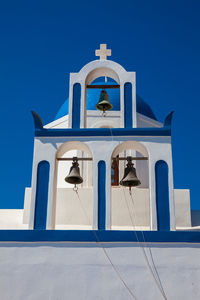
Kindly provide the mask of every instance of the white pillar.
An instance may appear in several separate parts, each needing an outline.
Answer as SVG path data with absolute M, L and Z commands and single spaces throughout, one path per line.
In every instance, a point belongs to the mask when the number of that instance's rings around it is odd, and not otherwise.
M 150 207 L 150 226 L 151 230 L 157 230 L 157 215 L 156 198 L 156 190 L 155 173 L 155 165 L 153 160 L 151 159 L 151 155 L 149 155 L 149 183 Z

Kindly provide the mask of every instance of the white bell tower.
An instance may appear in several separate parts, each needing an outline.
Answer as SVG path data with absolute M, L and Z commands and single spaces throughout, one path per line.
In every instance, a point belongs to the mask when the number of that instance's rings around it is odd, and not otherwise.
M 97 230 L 118 230 L 125 231 L 133 229 L 132 218 L 134 214 L 134 226 L 139 230 L 167 231 L 174 230 L 180 226 L 191 226 L 188 216 L 189 194 L 184 190 L 174 190 L 173 183 L 172 155 L 171 146 L 171 123 L 173 112 L 168 115 L 163 124 L 157 121 L 149 106 L 136 93 L 136 72 L 128 72 L 119 64 L 106 58 L 111 55 L 111 50 L 107 49 L 106 44 L 101 44 L 96 54 L 101 59 L 92 61 L 86 65 L 77 73 L 70 73 L 69 98 L 69 113 L 45 126 L 37 114 L 33 113 L 35 124 L 35 132 L 34 153 L 30 207 L 29 225 L 30 229 Z M 132 158 L 141 185 L 132 188 L 133 199 L 130 198 L 128 189 L 120 185 L 128 155 Z M 70 169 L 73 157 L 78 157 L 80 172 L 83 182 L 78 189 L 78 198 L 72 186 L 64 180 Z M 106 112 L 106 118 L 96 108 L 99 93 L 102 89 L 106 90 L 113 109 Z M 175 211 L 175 206 L 179 206 L 181 197 L 185 199 L 182 208 L 182 217 Z M 84 215 L 87 210 L 87 217 Z

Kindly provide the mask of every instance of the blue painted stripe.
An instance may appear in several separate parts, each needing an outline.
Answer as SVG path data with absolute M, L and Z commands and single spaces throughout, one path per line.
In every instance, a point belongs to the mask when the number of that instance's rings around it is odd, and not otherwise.
M 36 129 L 35 132 L 35 136 L 42 137 L 42 136 L 46 137 L 55 136 L 53 137 L 60 136 L 66 137 L 69 136 L 81 136 L 79 137 L 86 136 L 171 136 L 171 127 L 167 127 L 155 128 L 151 127 L 153 128 L 133 128 L 129 129 L 123 128 L 113 128 L 112 131 L 108 128 L 97 128 L 69 129 L 45 129 L 45 128 L 41 130 Z
M 125 123 L 124 127 L 127 128 L 132 128 L 133 121 L 132 110 L 132 84 L 128 82 L 129 83 L 125 83 L 124 88 L 124 125 Z
M 97 230 L 98 231 L 86 230 L 0 230 L 0 241 L 33 242 L 33 241 L 42 242 L 50 241 L 55 242 L 63 241 L 70 242 L 97 242 L 96 234 L 99 241 L 104 242 L 138 242 L 136 241 L 144 242 L 143 234 L 146 242 L 175 243 L 200 243 L 200 232 L 182 231 L 143 231 L 145 232 L 137 231 L 135 235 L 135 232 L 131 231 Z M 137 241 L 136 235 L 137 234 L 138 239 Z
M 157 215 L 157 230 L 163 231 L 167 230 L 168 232 L 170 229 L 170 222 L 169 201 L 169 194 L 168 173 L 168 166 L 166 162 L 162 160 L 158 161 L 155 166 L 156 180 L 156 195 Z
M 46 229 L 47 209 L 48 197 L 48 193 L 49 173 L 49 163 L 46 161 L 42 161 L 38 164 L 37 175 L 36 198 L 35 206 L 34 225 L 34 229 L 40 230 L 42 229 Z
M 105 230 L 105 223 L 106 205 L 106 190 L 105 186 L 106 182 L 106 166 L 105 161 L 99 161 L 98 166 L 98 229 L 101 230 Z
M 81 87 L 80 83 L 76 83 L 73 87 L 73 94 L 72 111 L 72 128 L 80 128 L 80 117 L 81 99 Z

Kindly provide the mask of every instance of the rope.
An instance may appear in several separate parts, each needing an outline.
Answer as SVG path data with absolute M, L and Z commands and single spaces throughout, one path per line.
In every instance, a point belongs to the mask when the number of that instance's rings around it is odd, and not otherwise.
M 121 275 L 115 266 L 112 262 L 106 250 L 103 246 L 98 237 L 98 236 L 94 230 L 92 228 L 92 231 L 96 239 L 96 242 L 98 246 L 102 249 L 104 253 L 112 267 L 115 272 L 122 283 L 128 291 L 130 295 L 131 295 L 133 299 L 138 300 L 136 296 L 133 293 L 126 283 L 123 279 Z M 92 224 L 88 215 L 84 207 L 80 198 L 80 196 L 78 192 L 78 188 L 77 190 L 74 190 L 77 196 L 84 213 L 90 225 Z
M 166 297 L 165 299 L 167 299 L 165 292 L 164 293 L 164 288 L 163 288 L 161 280 L 156 267 L 153 257 L 151 249 L 148 245 L 145 239 L 144 232 L 142 231 L 141 230 L 143 238 L 146 249 L 148 249 L 150 256 L 150 260 L 151 258 L 152 265 L 157 277 L 158 282 L 159 280 L 160 288 L 161 288 L 164 295 L 162 295 Z M 133 208 L 134 206 L 134 202 L 132 193 L 130 193 L 130 195 L 132 202 Z
M 126 197 L 124 189 L 122 189 L 124 194 L 124 196 L 128 210 L 129 214 L 136 238 L 144 256 L 146 262 L 149 270 L 156 284 L 164 299 L 167 300 L 166 294 L 165 293 L 160 279 L 154 263 L 152 253 L 146 243 L 143 231 L 141 231 L 142 233 L 143 238 L 145 246 L 149 251 L 151 254 L 151 259 L 153 267 L 150 264 L 147 254 L 142 246 L 137 234 L 134 220 L 132 218 L 131 214 Z M 132 197 L 132 193 L 130 193 L 131 198 L 133 207 L 133 215 L 134 213 L 134 202 Z M 134 218 L 135 220 L 135 216 L 134 214 Z
M 124 193 L 124 196 L 128 210 L 132 225 L 134 229 L 134 233 L 138 242 L 140 249 L 142 249 L 143 254 L 148 267 L 156 283 L 156 284 L 165 300 L 167 300 L 167 298 L 164 291 L 163 287 L 156 268 L 155 265 L 152 254 L 151 250 L 145 245 L 146 248 L 149 249 L 151 259 L 153 267 L 153 268 L 152 268 L 150 264 L 146 253 L 140 242 L 140 241 L 138 237 L 134 223 L 134 222 L 132 219 L 128 204 L 126 198 L 124 189 L 122 189 Z M 130 188 L 129 193 L 130 195 L 132 200 L 133 210 L 133 214 L 134 212 L 134 204 L 132 196 L 131 190 Z M 113 137 L 112 128 L 110 128 L 110 129 L 112 140 L 113 142 Z M 144 242 L 145 243 L 146 243 L 143 231 L 142 230 L 142 234 Z M 154 267 L 154 270 L 157 276 L 157 279 L 155 276 L 153 272 L 153 269 Z
M 127 201 L 124 189 L 122 189 L 124 193 L 124 196 L 128 210 L 132 225 L 134 229 L 134 233 L 144 256 L 146 262 L 149 270 L 156 284 L 164 299 L 167 300 L 167 298 L 162 285 L 159 275 L 154 262 L 153 257 L 151 250 L 147 244 L 145 240 L 145 237 L 143 231 L 141 231 L 143 237 L 145 248 L 149 250 L 152 266 L 151 266 L 147 256 L 147 254 L 141 244 L 137 234 L 133 219 L 132 218 Z M 115 266 L 112 262 L 106 250 L 103 246 L 99 239 L 97 233 L 96 235 L 96 231 L 92 230 L 93 233 L 96 239 L 96 242 L 103 251 L 113 269 L 122 283 L 128 291 L 130 295 L 131 295 L 133 299 L 137 300 L 137 298 L 133 293 L 126 283 L 123 279 L 121 275 Z M 76 193 L 80 203 L 85 215 L 88 220 L 90 225 L 92 224 L 83 205 L 78 192 L 78 189 L 74 189 L 75 193 Z M 131 191 L 130 190 L 130 195 L 133 207 L 133 215 L 134 213 L 134 203 Z M 113 142 L 113 138 L 112 129 L 110 128 L 112 140 Z
M 125 192 L 123 188 L 124 196 L 128 210 L 132 225 L 133 226 L 135 235 L 140 247 L 140 249 L 142 249 L 143 254 L 149 270 L 151 273 L 154 279 L 156 284 L 164 299 L 167 300 L 167 296 L 166 295 L 163 287 L 157 270 L 154 262 L 152 252 L 150 248 L 147 244 L 145 240 L 144 232 L 142 230 L 142 235 L 144 242 L 145 248 L 149 250 L 150 255 L 150 259 L 152 263 L 152 267 L 150 264 L 148 259 L 147 254 L 141 244 L 136 231 L 136 228 L 132 219 L 128 204 L 126 198 Z M 133 215 L 134 213 L 134 203 L 131 191 L 130 189 L 129 193 L 132 201 L 133 209 Z M 113 137 L 112 128 L 110 128 L 110 129 L 112 140 L 113 142 Z

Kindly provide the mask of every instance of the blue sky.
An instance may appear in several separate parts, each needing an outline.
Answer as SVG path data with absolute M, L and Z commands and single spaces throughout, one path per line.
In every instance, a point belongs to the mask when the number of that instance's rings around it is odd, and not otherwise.
M 100 43 L 107 43 L 112 50 L 112 60 L 119 63 L 129 71 L 136 71 L 137 85 L 137 93 L 149 103 L 160 122 L 173 108 L 175 111 L 172 134 L 173 152 L 174 184 L 175 188 L 191 188 L 191 205 L 193 209 L 200 209 L 199 180 L 200 157 L 199 153 L 200 141 L 199 126 L 200 96 L 199 86 L 200 78 L 199 72 L 200 66 L 200 0 L 176 0 L 158 1 L 152 0 L 94 1 L 19 1 L 9 1 L 0 2 L 0 91 L 1 111 L 0 126 L 1 130 L 0 149 L 0 163 L 1 167 L 0 178 L 1 195 L 0 202 L 0 208 L 23 208 L 24 188 L 31 185 L 34 128 L 30 111 L 34 110 L 42 117 L 44 124 L 52 121 L 59 108 L 68 96 L 69 73 L 78 71 L 87 63 L 95 58 L 94 50 L 98 48 Z

